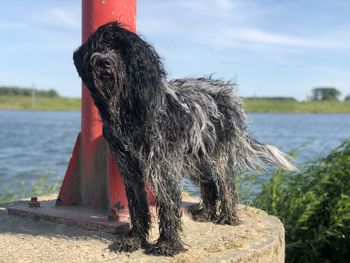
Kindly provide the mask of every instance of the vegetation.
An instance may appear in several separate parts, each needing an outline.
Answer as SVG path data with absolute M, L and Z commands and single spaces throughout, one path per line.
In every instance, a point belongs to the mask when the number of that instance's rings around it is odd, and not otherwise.
M 38 90 L 34 88 L 24 88 L 12 86 L 0 86 L 0 96 L 24 96 L 28 97 L 35 96 L 44 97 L 48 97 L 52 98 L 55 97 L 59 97 L 59 95 L 57 91 L 53 89 L 47 90 Z
M 341 95 L 340 91 L 333 87 L 317 87 L 312 90 L 311 100 L 339 100 L 339 96 Z
M 57 193 L 61 184 L 61 178 L 54 179 L 52 174 L 50 170 L 46 171 L 41 171 L 40 174 L 36 175 L 37 179 L 35 180 L 29 181 L 24 177 L 23 177 L 17 181 L 14 181 L 6 185 L 2 185 L 0 189 L 0 204 L 26 198 L 33 196 L 42 196 Z M 31 188 L 28 187 L 31 186 Z
M 246 112 L 291 112 L 300 113 L 307 112 L 318 113 L 327 112 L 331 113 L 350 112 L 350 95 L 345 97 L 344 102 L 340 102 L 338 99 L 340 93 L 337 89 L 330 87 L 321 87 L 312 89 L 312 95 L 309 101 L 298 101 L 293 97 L 248 97 L 244 98 L 244 107 Z M 0 86 L 0 109 L 29 110 L 43 110 L 76 111 L 80 111 L 81 107 L 81 100 L 78 98 L 68 98 L 60 97 L 57 91 L 53 89 L 49 90 L 40 90 L 28 88 L 10 87 Z
M 250 101 L 261 100 L 265 100 L 280 101 L 280 100 L 283 101 L 298 101 L 293 97 L 246 97 L 243 99 Z
M 40 90 L 27 88 L 13 87 L 0 87 L 0 109 L 32 110 L 59 110 L 76 111 L 80 110 L 81 100 L 77 98 L 66 98 L 60 97 L 57 91 L 53 89 L 49 90 Z
M 350 112 L 350 100 L 342 102 L 343 101 L 305 101 L 283 100 L 279 100 L 259 99 L 257 100 L 251 99 L 244 101 L 244 107 L 247 112 L 294 112 L 298 113 L 307 112 L 317 113 L 324 112 L 336 113 L 343 112 Z
M 286 256 L 287 262 L 348 262 L 350 255 L 350 177 L 350 138 L 346 140 L 326 157 L 306 165 L 296 172 L 286 172 L 278 169 L 268 182 L 264 184 L 262 190 L 253 202 L 254 205 L 281 219 L 284 224 L 286 232 Z
M 292 99 L 282 99 L 248 98 L 244 100 L 244 107 L 247 112 L 325 112 L 350 112 L 350 100 L 342 102 L 340 101 L 303 101 L 299 102 Z M 34 101 L 31 97 L 23 96 L 0 96 L 0 109 L 31 110 L 57 110 L 80 111 L 81 107 L 81 100 L 78 98 L 73 98 L 55 97 L 51 98 L 47 97 L 36 97 Z
M 30 97 L 24 96 L 0 96 L 0 109 L 5 109 L 28 110 L 43 110 L 76 111 L 80 110 L 81 106 L 81 100 L 77 98 L 50 97 L 37 97 L 34 99 Z

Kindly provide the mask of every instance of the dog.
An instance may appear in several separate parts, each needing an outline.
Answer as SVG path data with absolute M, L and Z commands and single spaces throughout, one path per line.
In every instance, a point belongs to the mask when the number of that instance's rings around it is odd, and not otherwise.
M 130 216 L 131 228 L 124 238 L 114 243 L 113 250 L 131 252 L 144 247 L 147 254 L 173 256 L 186 249 L 180 238 L 182 228 L 181 217 L 181 181 L 186 176 L 200 190 L 201 204 L 193 214 L 195 220 L 232 225 L 237 224 L 235 193 L 235 173 L 243 168 L 258 169 L 269 163 L 287 169 L 294 167 L 276 147 L 260 143 L 251 137 L 247 131 L 247 119 L 242 106 L 242 101 L 235 93 L 235 84 L 211 77 L 187 78 L 166 81 L 167 75 L 160 58 L 153 47 L 136 34 L 125 29 L 117 22 L 111 22 L 100 27 L 74 52 L 73 59 L 79 75 L 89 90 L 101 116 L 103 136 L 110 148 L 121 171 L 125 186 Z M 148 240 L 151 218 L 145 187 L 145 181 L 150 185 L 156 197 L 156 203 L 159 221 L 159 239 L 153 244 L 149 244 Z

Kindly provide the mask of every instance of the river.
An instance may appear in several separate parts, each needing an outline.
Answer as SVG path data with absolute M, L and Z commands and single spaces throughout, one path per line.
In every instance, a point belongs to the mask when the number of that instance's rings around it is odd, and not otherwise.
M 80 129 L 80 123 L 81 113 L 75 112 L 16 111 L 0 110 L 0 193 L 4 192 L 9 183 L 24 180 L 29 183 L 44 174 L 49 174 L 51 179 L 63 178 L 77 135 Z M 298 149 L 298 156 L 295 163 L 302 163 L 325 155 L 332 149 L 339 145 L 342 140 L 350 136 L 350 114 L 314 114 L 304 113 L 300 114 L 254 113 L 248 114 L 250 122 L 250 132 L 261 142 L 273 144 L 286 152 Z

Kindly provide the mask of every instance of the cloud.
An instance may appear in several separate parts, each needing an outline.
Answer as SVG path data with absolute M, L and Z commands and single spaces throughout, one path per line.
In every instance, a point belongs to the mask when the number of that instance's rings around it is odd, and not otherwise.
M 0 30 L 2 31 L 15 30 L 19 30 L 26 29 L 28 26 L 24 23 L 12 21 L 2 20 L 0 20 Z
M 231 0 L 216 0 L 215 2 L 217 7 L 222 10 L 228 10 L 228 11 L 232 9 L 234 5 L 234 2 Z
M 170 34 L 174 34 L 177 29 L 176 24 L 166 19 L 158 18 L 152 16 L 148 16 L 143 19 L 142 18 L 142 23 L 138 23 L 137 26 L 137 31 L 142 35 L 151 35 Z
M 260 30 L 255 28 L 233 28 L 227 27 L 220 31 L 222 37 L 229 42 L 236 42 L 234 41 L 253 43 L 272 45 L 283 46 L 314 48 L 332 48 L 337 46 L 337 44 L 333 42 L 323 40 L 319 40 L 308 38 L 299 37 L 295 36 L 282 34 L 278 34 Z
M 81 24 L 80 19 L 80 15 L 78 15 L 67 8 L 57 7 L 53 7 L 46 10 L 41 11 L 40 14 L 36 13 L 32 15 L 30 20 L 35 23 L 39 26 L 45 28 L 49 26 L 50 27 L 54 27 L 66 29 L 71 30 L 77 30 L 79 29 Z
M 51 21 L 55 21 L 55 23 L 70 29 L 79 29 L 80 27 L 80 20 L 78 16 L 73 14 L 67 10 L 60 8 L 54 8 L 48 11 L 48 17 L 49 15 Z
M 339 75 L 347 77 L 350 77 L 350 69 L 346 69 L 337 67 L 327 66 L 323 66 L 319 67 L 314 67 L 310 69 L 310 70 L 323 73 Z
M 253 1 L 211 0 L 180 0 L 178 1 L 165 1 L 151 8 L 147 6 L 142 11 L 139 26 L 140 32 L 149 35 L 159 38 L 176 40 L 180 39 L 194 44 L 210 46 L 212 48 L 232 48 L 237 47 L 257 50 L 255 51 L 270 49 L 292 52 L 298 52 L 302 49 L 334 49 L 339 48 L 343 49 L 348 48 L 339 36 L 331 37 L 335 32 L 324 31 L 322 32 L 300 30 L 300 31 L 284 29 L 283 33 L 279 27 L 275 27 L 265 23 L 267 16 L 275 17 L 274 11 L 267 11 L 266 8 Z

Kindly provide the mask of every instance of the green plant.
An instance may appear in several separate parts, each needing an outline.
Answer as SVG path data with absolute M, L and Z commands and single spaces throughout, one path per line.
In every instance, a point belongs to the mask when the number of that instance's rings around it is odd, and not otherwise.
M 287 262 L 347 262 L 350 257 L 350 156 L 350 137 L 327 156 L 302 167 L 297 172 L 289 172 L 278 170 L 275 173 L 267 183 L 263 185 L 262 190 L 253 203 L 255 206 L 260 208 L 271 214 L 275 215 L 283 221 L 286 232 L 286 256 Z
M 37 180 L 28 181 L 25 177 L 21 177 L 18 181 L 14 181 L 1 187 L 0 202 L 1 203 L 11 202 L 16 200 L 21 199 L 27 198 L 31 196 L 40 196 L 52 194 L 58 192 L 61 182 L 60 178 L 53 179 L 53 174 L 52 176 L 51 170 L 44 170 L 46 171 L 41 171 L 35 176 Z M 33 177 L 33 175 L 30 175 L 26 177 Z M 30 191 L 28 186 L 32 186 L 31 187 Z
M 59 178 L 54 179 L 51 183 L 50 180 L 53 176 L 51 170 L 49 170 L 42 174 L 38 177 L 37 181 L 32 181 L 31 186 L 31 196 L 39 196 L 48 195 L 54 193 L 58 191 L 61 184 L 61 179 Z

